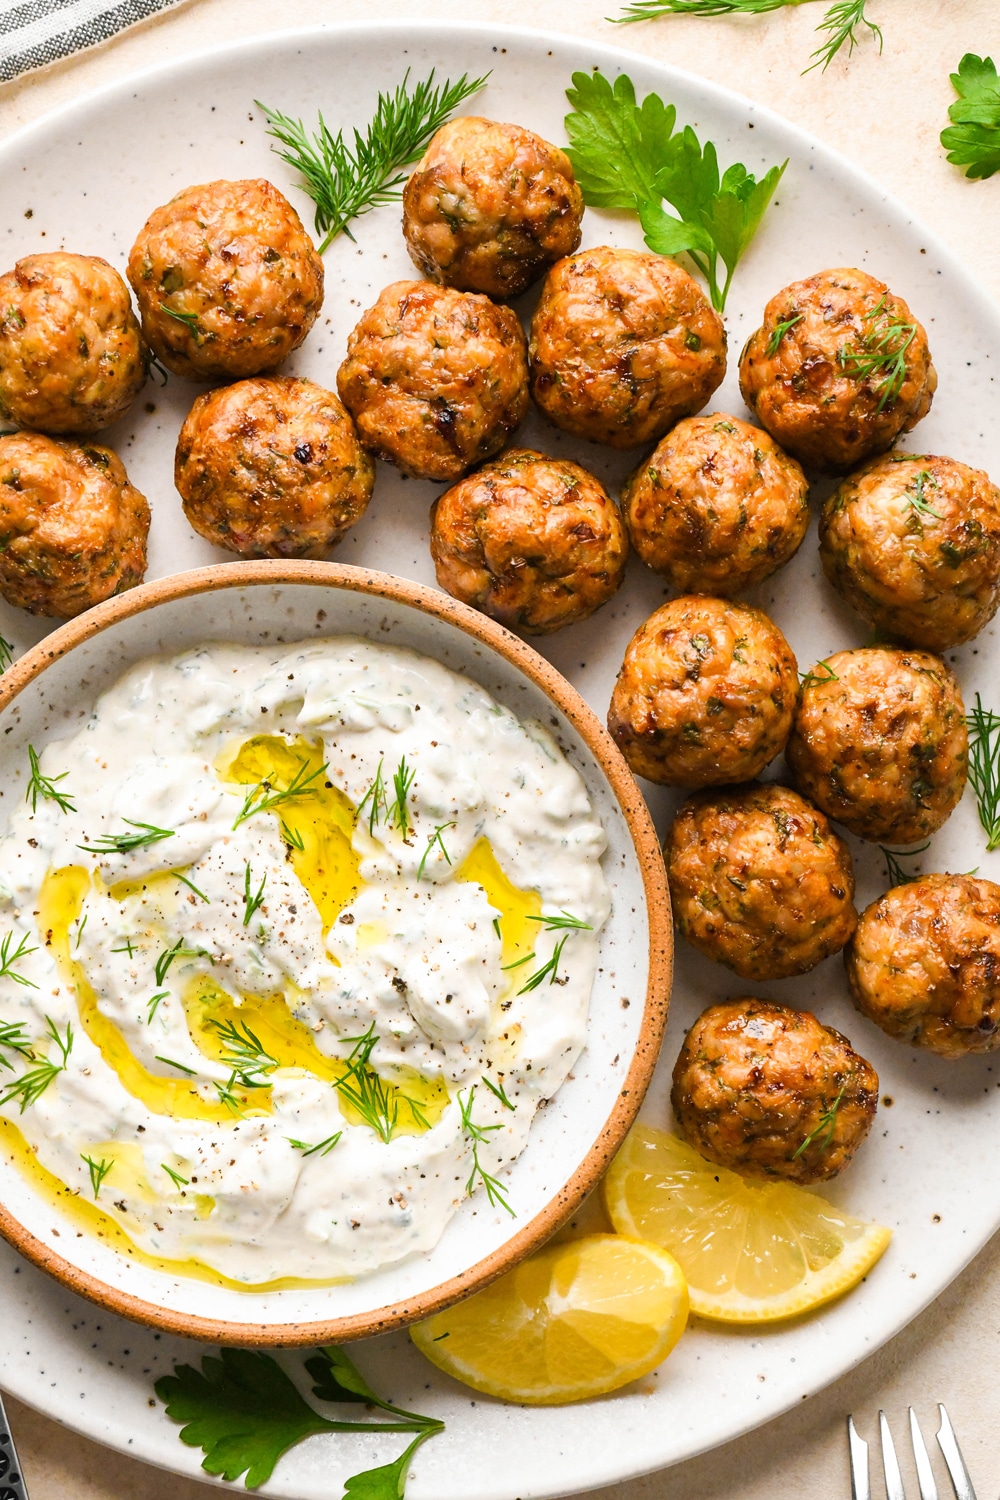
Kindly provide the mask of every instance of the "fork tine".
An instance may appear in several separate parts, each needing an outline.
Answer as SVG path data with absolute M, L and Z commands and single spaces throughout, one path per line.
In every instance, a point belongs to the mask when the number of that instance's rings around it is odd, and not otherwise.
M 886 1494 L 888 1500 L 905 1500 L 905 1494 L 891 1433 L 884 1412 L 879 1411 L 879 1420 Z
M 849 1443 L 852 1489 L 852 1500 L 871 1500 L 868 1454 L 868 1444 L 859 1436 L 852 1416 L 848 1416 L 847 1422 Z
M 958 1500 L 976 1500 L 975 1493 L 959 1447 L 955 1433 L 949 1417 L 943 1405 L 939 1404 L 940 1424 L 937 1439 Z
M 926 1447 L 915 1411 L 910 1406 L 909 1415 L 911 1437 L 920 1494 L 920 1500 L 938 1500 L 938 1492 Z

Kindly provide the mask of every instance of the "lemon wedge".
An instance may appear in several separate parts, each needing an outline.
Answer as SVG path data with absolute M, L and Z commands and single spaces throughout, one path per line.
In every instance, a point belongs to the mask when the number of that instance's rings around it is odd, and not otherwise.
M 543 1249 L 472 1297 L 411 1327 L 411 1338 L 422 1353 L 444 1372 L 482 1392 L 505 1400 L 536 1405 L 557 1405 L 608 1393 L 648 1373 L 665 1359 L 682 1334 L 688 1315 L 688 1297 L 683 1276 L 675 1259 L 658 1246 L 612 1234 L 595 1234 Z
M 750 1181 L 708 1162 L 677 1137 L 641 1124 L 633 1128 L 604 1182 L 605 1203 L 617 1232 L 663 1245 L 677 1259 L 688 1282 L 692 1312 L 701 1317 L 727 1323 L 760 1324 L 802 1315 L 852 1289 L 869 1272 L 888 1246 L 892 1231 L 855 1218 L 810 1192 L 792 1184 Z

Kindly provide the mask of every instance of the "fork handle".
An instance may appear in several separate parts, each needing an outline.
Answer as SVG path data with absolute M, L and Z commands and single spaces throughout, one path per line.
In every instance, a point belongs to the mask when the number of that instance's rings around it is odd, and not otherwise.
M 0 1500 L 28 1500 L 27 1491 L 20 1470 L 20 1466 L 3 1403 L 0 1397 Z

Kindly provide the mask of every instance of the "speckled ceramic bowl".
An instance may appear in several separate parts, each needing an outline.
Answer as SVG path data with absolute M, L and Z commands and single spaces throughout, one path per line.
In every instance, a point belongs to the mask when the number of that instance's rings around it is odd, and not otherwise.
M 6 765 L 15 766 L 35 747 L 68 734 L 87 715 L 97 696 L 133 662 L 152 653 L 175 653 L 212 640 L 261 644 L 348 633 L 415 648 L 479 683 L 520 717 L 543 720 L 582 775 L 610 843 L 603 865 L 614 896 L 611 919 L 603 931 L 586 1048 L 566 1083 L 534 1123 L 528 1145 L 508 1175 L 516 1221 L 478 1196 L 463 1204 L 433 1251 L 341 1286 L 248 1293 L 147 1268 L 71 1224 L 41 1196 L 0 1149 L 0 1231 L 20 1252 L 69 1287 L 106 1307 L 153 1326 L 207 1340 L 250 1345 L 320 1343 L 370 1335 L 413 1320 L 477 1289 L 545 1240 L 593 1188 L 633 1120 L 653 1071 L 666 1019 L 671 970 L 672 933 L 663 862 L 645 803 L 612 740 L 584 700 L 547 661 L 505 629 L 432 589 L 383 574 L 333 564 L 259 562 L 202 569 L 145 585 L 61 627 L 17 662 L 0 686 L 0 729 Z M 0 786 L 0 827 L 22 787 Z

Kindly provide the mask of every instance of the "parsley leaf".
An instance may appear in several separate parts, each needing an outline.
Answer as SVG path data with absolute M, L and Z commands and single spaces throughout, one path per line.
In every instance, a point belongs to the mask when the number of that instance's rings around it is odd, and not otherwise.
M 356 1474 L 346 1481 L 344 1491 L 347 1500 L 400 1500 L 404 1493 L 409 1464 L 413 1454 L 420 1445 L 441 1428 L 428 1428 L 420 1433 L 394 1463 Z
M 961 59 L 958 72 L 951 75 L 951 82 L 959 97 L 949 108 L 949 117 L 953 123 L 941 133 L 941 142 L 947 152 L 949 162 L 960 167 L 969 179 L 987 179 L 1000 169 L 1000 80 L 993 60 L 968 53 Z
M 685 252 L 708 283 L 712 304 L 721 313 L 738 263 L 756 231 L 788 162 L 771 168 L 759 181 L 741 164 L 733 164 L 721 173 L 714 143 L 701 143 L 691 126 L 675 133 L 676 110 L 653 93 L 638 104 L 631 79 L 621 74 L 612 85 L 603 75 L 577 72 L 566 95 L 576 110 L 564 121 L 570 144 L 568 153 L 586 202 L 592 206 L 630 209 L 638 215 L 648 247 L 657 253 L 673 257 Z M 678 218 L 665 211 L 664 200 L 676 210 Z M 719 262 L 726 268 L 720 285 Z

